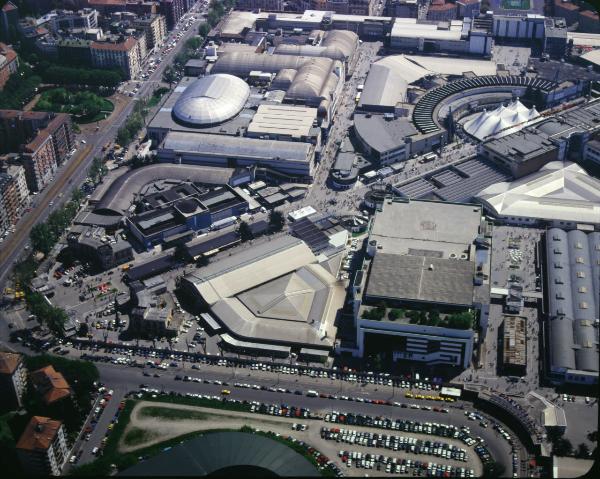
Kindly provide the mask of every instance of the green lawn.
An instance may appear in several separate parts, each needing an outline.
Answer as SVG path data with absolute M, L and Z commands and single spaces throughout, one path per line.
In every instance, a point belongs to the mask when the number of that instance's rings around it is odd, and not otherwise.
M 67 113 L 72 115 L 74 120 L 78 123 L 83 124 L 99 121 L 105 119 L 114 109 L 112 102 L 91 92 L 85 91 L 72 92 L 64 88 L 56 88 L 42 92 L 37 102 L 34 109 L 38 111 L 51 111 L 59 113 Z
M 153 435 L 150 431 L 145 430 L 134 427 L 128 431 L 125 435 L 123 439 L 124 444 L 128 446 L 133 446 L 138 445 L 152 439 Z
M 508 10 L 529 10 L 531 6 L 530 0 L 502 0 L 502 8 Z

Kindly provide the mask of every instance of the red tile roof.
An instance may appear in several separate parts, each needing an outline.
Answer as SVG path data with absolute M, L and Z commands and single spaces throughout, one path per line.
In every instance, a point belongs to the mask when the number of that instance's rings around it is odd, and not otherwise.
M 10 63 L 16 59 L 17 55 L 15 51 L 11 48 L 5 44 L 0 42 L 0 54 L 1 54 L 6 57 L 7 63 Z
M 54 440 L 63 422 L 45 417 L 37 416 L 33 416 L 29 422 L 16 445 L 17 449 L 32 451 L 46 451 L 50 446 Z
M 21 361 L 22 355 L 8 352 L 0 352 L 0 374 L 8 374 L 12 375 L 15 371 Z
M 18 9 L 17 8 L 12 2 L 7 2 L 2 8 L 3 11 L 6 12 L 14 10 Z
M 57 372 L 51 365 L 40 369 L 31 373 L 30 378 L 33 385 L 43 394 L 43 398 L 46 403 L 50 404 L 71 395 L 71 391 L 68 383 L 60 372 Z
M 451 9 L 456 9 L 456 4 L 446 3 L 445 4 L 441 4 L 431 5 L 429 9 L 429 11 L 439 12 L 444 11 L 453 10 Z
M 132 37 L 128 37 L 124 42 L 117 43 L 105 42 L 92 42 L 91 47 L 93 49 L 104 50 L 123 51 L 127 51 L 134 47 L 136 43 L 136 39 Z
M 587 10 L 579 13 L 581 16 L 585 16 L 590 18 L 598 20 L 600 18 L 598 14 L 599 13 L 594 12 L 590 10 Z
M 555 5 L 561 8 L 568 10 L 578 10 L 579 8 L 578 6 L 570 2 L 564 2 L 561 0 L 555 0 Z

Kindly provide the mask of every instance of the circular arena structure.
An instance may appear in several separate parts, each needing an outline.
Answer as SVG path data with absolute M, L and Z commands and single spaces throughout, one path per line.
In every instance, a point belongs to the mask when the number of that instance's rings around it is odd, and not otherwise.
M 239 477 L 320 476 L 319 471 L 302 455 L 280 442 L 258 434 L 231 431 L 210 433 L 188 440 L 149 459 L 122 471 L 119 475 L 126 476 L 206 476 Z
M 556 86 L 555 82 L 539 78 L 535 78 L 515 76 L 497 76 L 493 75 L 461 79 L 430 90 L 420 98 L 413 111 L 412 119 L 415 126 L 421 133 L 426 134 L 437 132 L 444 129 L 439 122 L 438 113 L 441 106 L 457 99 L 479 94 L 495 94 L 503 92 L 522 95 L 529 89 L 537 90 L 544 94 L 550 93 Z
M 200 78 L 186 88 L 174 105 L 172 114 L 176 120 L 184 124 L 194 126 L 208 126 L 221 123 L 237 115 L 243 108 L 250 94 L 250 88 L 244 81 L 237 77 L 227 74 L 215 74 Z

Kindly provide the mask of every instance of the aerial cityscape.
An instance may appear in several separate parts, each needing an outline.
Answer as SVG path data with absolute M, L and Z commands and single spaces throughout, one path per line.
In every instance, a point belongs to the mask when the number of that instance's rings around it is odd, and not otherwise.
M 600 18 L 594 1 L 571 0 L 0 0 L 0 464 L 6 477 L 59 476 L 310 476 L 575 478 L 590 474 L 597 458 L 600 303 Z

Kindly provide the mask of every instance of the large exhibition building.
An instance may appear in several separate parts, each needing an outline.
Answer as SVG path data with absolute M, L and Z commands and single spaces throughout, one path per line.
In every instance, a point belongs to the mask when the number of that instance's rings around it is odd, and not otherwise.
M 355 355 L 364 356 L 376 351 L 389 353 L 388 360 L 406 360 L 419 361 L 429 364 L 444 364 L 465 368 L 470 364 L 473 348 L 473 320 L 479 310 L 484 309 L 490 295 L 486 277 L 489 272 L 489 257 L 486 244 L 489 233 L 480 206 L 426 201 L 404 201 L 385 199 L 381 210 L 376 212 L 367 244 L 367 258 L 355 278 L 353 288 L 357 341 Z
M 259 352 L 264 355 L 287 356 L 293 352 L 306 357 L 326 357 L 333 348 L 337 330 L 335 321 L 344 302 L 346 292 L 343 283 L 337 280 L 336 266 L 340 259 L 315 256 L 306 243 L 289 235 L 268 241 L 264 241 L 238 251 L 184 277 L 183 286 L 195 300 L 198 306 L 206 310 L 202 317 L 211 331 L 219 334 L 223 347 L 239 351 Z

